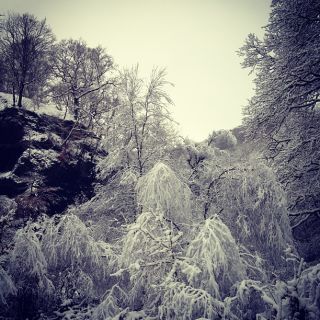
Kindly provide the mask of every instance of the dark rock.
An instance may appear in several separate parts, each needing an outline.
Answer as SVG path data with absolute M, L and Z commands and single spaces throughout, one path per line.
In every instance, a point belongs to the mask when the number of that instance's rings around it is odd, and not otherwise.
M 95 168 L 94 156 L 100 152 L 96 147 L 96 138 L 93 133 L 71 121 L 66 121 L 49 115 L 39 115 L 30 111 L 13 108 L 5 108 L 0 113 L 0 174 L 0 194 L 16 199 L 17 207 L 16 214 L 18 218 L 34 218 L 43 213 L 52 214 L 63 212 L 69 205 L 75 202 L 91 198 L 94 194 L 93 185 L 95 178 Z
M 1 153 L 0 160 L 0 172 L 6 172 L 12 170 L 18 160 L 22 154 L 25 149 L 23 143 L 14 143 L 10 145 L 8 144 L 0 144 L 0 155 Z
M 22 120 L 17 117 L 17 112 L 12 108 L 3 110 L 0 114 L 0 172 L 6 172 L 12 170 L 15 164 L 25 149 L 25 145 L 21 142 L 24 135 L 24 124 Z
M 18 195 L 24 192 L 28 189 L 28 183 L 24 181 L 19 180 L 15 175 L 10 175 L 6 176 L 0 176 L 0 195 L 5 195 L 9 197 L 9 198 L 13 198 Z
M 50 187 L 57 188 L 58 191 L 56 192 L 57 200 L 55 205 L 52 209 L 52 213 L 62 212 L 71 201 L 75 201 L 77 197 L 82 197 L 85 199 L 90 199 L 94 194 L 93 183 L 95 178 L 94 169 L 94 165 L 92 162 L 84 161 L 81 159 L 75 163 L 58 163 L 44 171 L 45 181 L 45 185 Z

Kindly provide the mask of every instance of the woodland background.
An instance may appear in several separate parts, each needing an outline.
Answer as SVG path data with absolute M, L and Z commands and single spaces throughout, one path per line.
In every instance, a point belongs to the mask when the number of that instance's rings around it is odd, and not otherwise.
M 149 79 L 140 78 L 138 65 L 128 69 L 121 69 L 103 47 L 90 48 L 83 40 L 68 39 L 57 42 L 46 21 L 29 14 L 7 13 L 0 21 L 0 206 L 0 319 L 316 319 L 320 319 L 320 181 L 319 176 L 320 124 L 320 3 L 316 0 L 272 0 L 272 9 L 263 40 L 250 33 L 238 54 L 243 57 L 243 66 L 255 74 L 255 94 L 244 110 L 243 126 L 230 130 L 213 131 L 206 140 L 197 143 L 179 136 L 170 112 L 173 102 L 167 93 L 170 83 L 163 68 L 153 68 Z

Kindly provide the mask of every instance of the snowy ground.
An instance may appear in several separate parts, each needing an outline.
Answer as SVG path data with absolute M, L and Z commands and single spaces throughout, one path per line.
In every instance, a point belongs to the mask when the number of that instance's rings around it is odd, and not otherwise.
M 25 109 L 31 111 L 35 112 L 38 114 L 44 114 L 57 117 L 62 119 L 64 118 L 65 110 L 58 110 L 56 106 L 57 105 L 51 104 L 53 103 L 43 104 L 41 102 L 40 106 L 37 106 L 32 100 L 27 98 L 23 98 L 22 104 Z M 0 111 L 8 107 L 12 107 L 12 95 L 7 93 L 0 92 Z M 65 119 L 68 120 L 74 120 L 73 116 L 68 112 Z

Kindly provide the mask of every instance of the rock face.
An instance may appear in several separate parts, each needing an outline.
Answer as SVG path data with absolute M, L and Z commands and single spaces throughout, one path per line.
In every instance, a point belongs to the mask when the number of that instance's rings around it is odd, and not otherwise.
M 67 121 L 47 115 L 39 115 L 33 112 L 14 108 L 6 108 L 0 112 L 0 194 L 16 201 L 17 205 L 16 214 L 17 218 L 26 218 L 35 217 L 43 213 L 50 214 L 61 213 L 67 206 L 75 202 L 90 198 L 93 194 L 93 183 L 95 178 L 94 169 L 95 164 L 94 157 L 98 152 L 96 147 L 98 142 L 94 135 L 83 128 L 76 126 L 73 121 Z

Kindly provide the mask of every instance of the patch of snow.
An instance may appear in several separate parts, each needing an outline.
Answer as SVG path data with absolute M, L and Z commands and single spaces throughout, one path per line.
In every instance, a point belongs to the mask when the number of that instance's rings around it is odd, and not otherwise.
M 73 300 L 71 299 L 66 299 L 64 300 L 63 300 L 60 306 L 63 307 L 71 305 Z
M 39 107 L 35 102 L 28 98 L 24 97 L 22 102 L 24 110 L 25 109 L 34 112 L 40 115 L 43 114 L 60 118 L 60 119 L 64 119 L 65 111 L 66 110 L 59 110 L 56 106 L 55 104 L 51 103 L 46 104 L 40 103 Z M 0 92 L 0 111 L 6 108 L 11 107 L 12 107 L 12 94 Z M 67 113 L 65 119 L 66 120 L 74 120 L 74 119 L 73 115 L 68 112 Z
M 47 141 L 48 140 L 52 142 L 54 146 L 61 146 L 63 141 L 58 135 L 52 132 L 42 133 L 30 129 L 27 133 L 24 138 L 24 141 L 43 142 Z
M 0 179 L 7 178 L 11 176 L 12 172 L 10 171 L 6 172 L 1 172 L 0 175 Z
M 30 159 L 30 162 L 34 164 L 37 168 L 41 169 L 41 170 L 49 168 L 52 164 L 53 162 L 57 161 L 58 154 L 56 151 L 52 150 L 44 150 L 32 149 L 28 149 L 23 152 L 21 159 Z
M 29 140 L 41 142 L 47 140 L 48 138 L 48 134 L 44 133 L 40 133 L 33 130 L 31 130 L 27 133 L 29 134 L 25 137 Z
M 52 132 L 49 132 L 47 138 L 56 146 L 61 146 L 63 142 L 63 139 L 58 135 Z
M 125 319 L 130 320 L 135 320 L 144 319 L 146 316 L 145 312 L 143 310 L 141 311 L 129 311 L 129 312 L 125 314 Z

